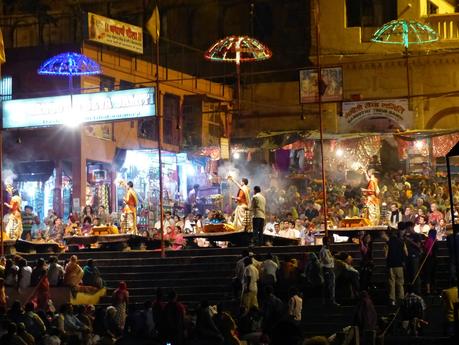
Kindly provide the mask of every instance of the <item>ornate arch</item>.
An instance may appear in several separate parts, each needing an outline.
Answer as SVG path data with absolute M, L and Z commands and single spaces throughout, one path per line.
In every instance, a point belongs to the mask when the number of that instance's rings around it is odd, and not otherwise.
M 425 127 L 427 129 L 433 129 L 436 123 L 441 119 L 447 116 L 454 114 L 459 114 L 459 107 L 457 106 L 455 107 L 451 107 L 443 109 L 434 114 L 429 120 L 426 124 Z

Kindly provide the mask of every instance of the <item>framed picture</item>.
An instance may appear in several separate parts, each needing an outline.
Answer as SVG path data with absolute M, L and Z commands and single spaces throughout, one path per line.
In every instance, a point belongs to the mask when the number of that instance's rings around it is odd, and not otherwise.
M 97 182 L 106 180 L 107 176 L 107 171 L 105 170 L 94 170 L 92 174 L 93 174 L 93 182 Z
M 321 69 L 321 87 L 322 93 L 321 102 L 338 102 L 343 100 L 343 76 L 341 67 L 328 67 Z M 319 91 L 318 68 L 302 70 L 299 73 L 300 104 L 311 103 L 319 102 Z

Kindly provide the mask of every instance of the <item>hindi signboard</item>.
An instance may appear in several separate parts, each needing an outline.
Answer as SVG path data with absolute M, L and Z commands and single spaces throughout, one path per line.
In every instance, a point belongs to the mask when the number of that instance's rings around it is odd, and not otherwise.
M 8 129 L 19 128 L 52 126 L 57 125 L 77 125 L 83 123 L 113 121 L 147 117 L 156 115 L 155 110 L 155 88 L 139 88 L 128 90 L 48 97 L 11 100 L 2 102 L 3 114 L 3 128 Z
M 412 111 L 409 110 L 409 103 L 407 99 L 389 99 L 385 100 L 364 101 L 352 102 L 342 102 L 342 117 L 340 117 L 340 130 L 343 131 L 353 129 L 359 122 L 364 121 L 384 118 L 392 121 L 402 128 L 407 129 L 412 126 Z
M 141 27 L 122 22 L 109 18 L 88 12 L 88 40 L 131 51 L 139 54 L 143 54 L 143 31 Z

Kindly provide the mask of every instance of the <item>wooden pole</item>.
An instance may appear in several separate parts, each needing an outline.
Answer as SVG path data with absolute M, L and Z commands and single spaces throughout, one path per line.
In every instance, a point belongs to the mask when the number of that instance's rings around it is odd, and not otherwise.
M 323 205 L 322 209 L 323 213 L 325 237 L 328 237 L 328 221 L 327 198 L 326 181 L 324 159 L 323 127 L 322 108 L 321 80 L 320 50 L 320 0 L 316 0 L 315 21 L 316 19 L 316 56 L 317 76 L 318 80 L 317 84 L 318 92 L 318 109 L 319 115 L 320 137 L 321 164 L 322 185 L 323 197 Z
M 164 232 L 164 218 L 163 195 L 163 184 L 162 161 L 162 155 L 163 133 L 163 120 L 161 108 L 160 82 L 159 77 L 159 60 L 160 56 L 159 37 L 156 43 L 156 76 L 155 80 L 156 88 L 155 92 L 156 100 L 156 120 L 158 139 L 158 153 L 159 175 L 159 197 L 160 219 L 160 227 L 161 235 L 160 233 L 161 243 L 161 257 L 165 257 Z

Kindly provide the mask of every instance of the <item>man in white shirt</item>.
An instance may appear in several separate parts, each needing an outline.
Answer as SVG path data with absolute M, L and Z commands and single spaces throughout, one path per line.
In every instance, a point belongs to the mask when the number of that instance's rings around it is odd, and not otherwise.
M 275 222 L 276 224 L 276 217 L 273 215 L 269 215 L 268 219 L 270 220 L 266 223 L 266 224 L 264 228 L 264 234 L 273 235 L 275 234 L 274 227 Z
M 295 229 L 299 231 L 300 233 L 304 231 L 305 229 L 304 223 L 304 219 L 300 218 L 295 220 Z
M 419 234 L 423 234 L 427 236 L 430 229 L 429 225 L 427 224 L 426 223 L 426 216 L 422 215 L 421 214 L 418 218 L 418 224 L 414 226 L 414 231 Z
M 20 290 L 30 287 L 31 281 L 32 268 L 28 265 L 26 260 L 21 258 L 18 264 L 19 268 L 18 279 L 18 286 Z
M 259 274 L 257 269 L 252 263 L 252 257 L 248 257 L 244 259 L 245 266 L 243 278 L 243 291 L 241 304 L 246 310 L 250 310 L 253 306 L 258 308 L 258 302 L 257 298 L 258 288 L 257 284 L 259 279 Z
M 279 236 L 285 237 L 287 238 L 296 239 L 300 238 L 300 233 L 299 231 L 295 229 L 295 223 L 294 221 L 290 221 L 288 222 L 283 222 L 285 223 L 283 224 L 288 223 L 288 228 L 284 228 L 284 229 L 280 231 Z
M 302 302 L 303 304 L 302 298 L 298 295 L 298 291 L 296 289 L 292 289 L 291 296 L 288 302 L 288 315 L 296 322 L 300 322 L 302 318 Z
M 59 264 L 56 256 L 51 256 L 48 261 L 49 266 L 48 269 L 47 275 L 50 286 L 58 286 L 60 281 L 62 280 L 65 272 L 63 267 Z
M 403 217 L 401 212 L 396 203 L 392 203 L 390 206 L 390 210 L 387 215 L 388 224 L 391 228 L 396 229 L 398 228 L 398 223 L 402 221 Z
M 253 216 L 252 222 L 253 230 L 253 240 L 255 244 L 259 246 L 263 244 L 263 231 L 265 219 L 265 215 L 266 201 L 264 197 L 261 193 L 261 189 L 259 186 L 255 186 L 253 190 L 254 190 L 254 194 L 252 198 L 251 204 L 251 208 Z
M 274 256 L 270 253 L 268 253 L 267 259 L 262 262 L 261 267 L 261 279 L 263 286 L 267 286 L 269 285 L 274 286 L 275 282 L 276 284 L 277 278 L 278 265 L 274 260 Z
M 174 225 L 175 224 L 173 218 L 172 220 L 171 212 L 167 211 L 165 212 L 164 213 L 163 228 L 163 232 L 166 233 L 167 233 L 167 228 Z M 161 223 L 159 219 L 155 224 L 154 228 L 159 231 L 161 228 Z

